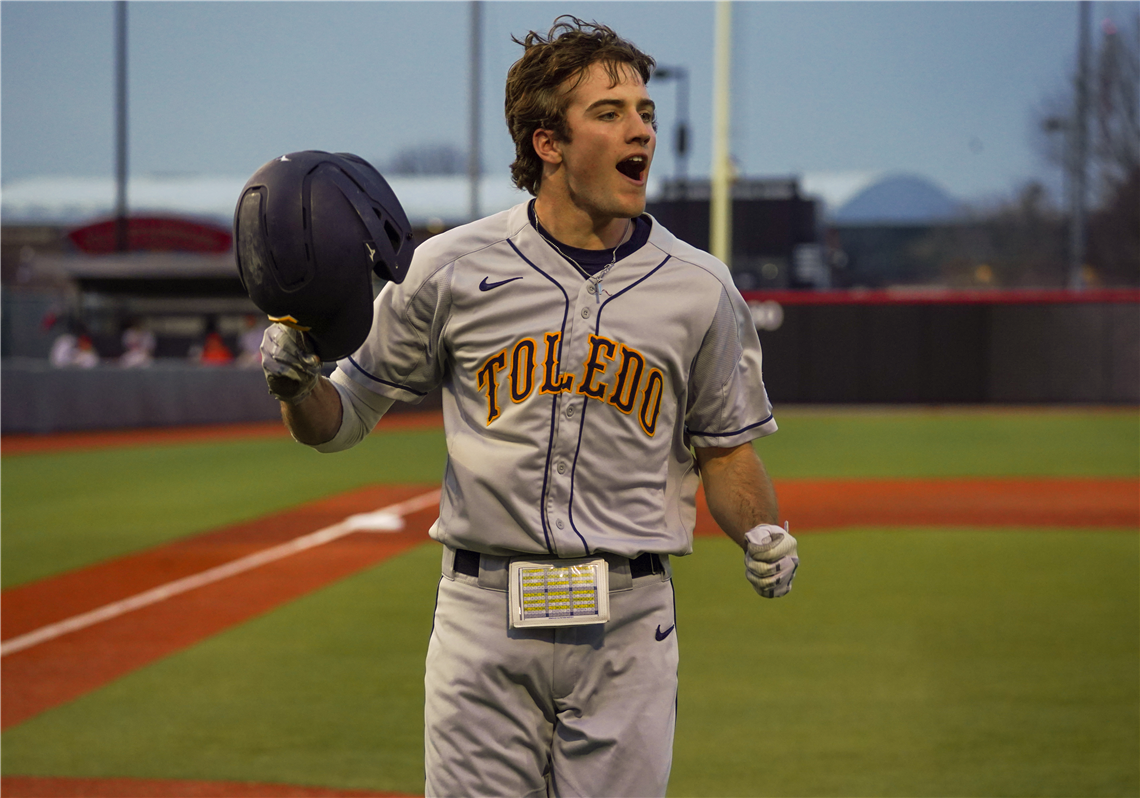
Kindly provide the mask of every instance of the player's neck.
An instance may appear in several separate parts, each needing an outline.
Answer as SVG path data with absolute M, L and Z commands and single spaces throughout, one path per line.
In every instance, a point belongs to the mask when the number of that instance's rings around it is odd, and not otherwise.
M 535 211 L 543 228 L 558 241 L 572 247 L 589 250 L 615 249 L 627 238 L 632 226 L 627 218 L 610 217 L 596 218 L 569 202 L 560 202 L 541 193 L 535 202 Z

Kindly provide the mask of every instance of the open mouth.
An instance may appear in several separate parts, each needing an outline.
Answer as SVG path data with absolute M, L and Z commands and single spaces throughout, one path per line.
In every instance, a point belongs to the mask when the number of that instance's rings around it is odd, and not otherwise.
M 618 163 L 616 168 L 621 173 L 631 179 L 639 182 L 648 166 L 648 160 L 645 156 L 637 155 L 628 158 Z

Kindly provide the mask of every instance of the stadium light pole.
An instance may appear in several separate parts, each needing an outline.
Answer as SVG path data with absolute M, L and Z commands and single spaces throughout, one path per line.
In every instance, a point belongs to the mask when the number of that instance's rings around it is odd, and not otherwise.
M 116 115 L 115 155 L 116 169 L 116 247 L 118 252 L 125 252 L 129 250 L 127 185 L 128 175 L 128 122 L 127 109 L 128 103 L 127 88 L 127 0 L 117 0 L 115 10 Z
M 1071 162 L 1070 254 L 1068 282 L 1071 289 L 1078 290 L 1084 288 L 1083 267 L 1086 253 L 1088 145 L 1088 125 L 1089 105 L 1091 5 L 1090 0 L 1081 0 L 1079 7 L 1078 60 L 1074 117 L 1069 132 L 1071 136 Z
M 729 152 L 731 37 L 731 0 L 718 0 L 716 7 L 716 18 L 714 48 L 714 65 L 713 128 L 710 209 L 710 252 L 731 268 L 732 219 L 730 157 Z
M 468 161 L 469 193 L 469 213 L 472 220 L 478 219 L 480 215 L 481 143 L 480 131 L 481 101 L 482 0 L 472 0 L 470 6 L 471 16 L 469 81 L 470 103 Z
M 652 77 L 675 81 L 677 92 L 677 106 L 674 138 L 676 199 L 684 200 L 687 196 L 687 163 L 689 147 L 689 71 L 683 66 L 660 66 L 655 71 Z

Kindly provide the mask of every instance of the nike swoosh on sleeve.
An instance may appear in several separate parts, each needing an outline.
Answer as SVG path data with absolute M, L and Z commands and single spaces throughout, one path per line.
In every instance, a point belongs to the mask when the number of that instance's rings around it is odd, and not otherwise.
M 494 282 L 489 282 L 489 277 L 485 277 L 480 283 L 479 288 L 482 291 L 488 291 L 514 281 L 524 279 L 520 276 Z

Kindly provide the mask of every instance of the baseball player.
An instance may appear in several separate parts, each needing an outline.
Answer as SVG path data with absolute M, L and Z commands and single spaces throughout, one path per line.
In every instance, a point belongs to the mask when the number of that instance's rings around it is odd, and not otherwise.
M 776 493 L 751 441 L 777 431 L 761 376 L 761 350 L 748 310 L 723 263 L 674 237 L 643 210 L 656 141 L 654 106 L 646 88 L 656 62 L 605 26 L 561 16 L 547 35 L 530 32 L 506 82 L 506 117 L 518 153 L 511 175 L 534 199 L 435 237 L 418 247 L 403 282 L 387 284 L 376 299 L 370 335 L 327 379 L 302 333 L 274 324 L 263 340 L 264 368 L 294 438 L 323 452 L 341 451 L 363 439 L 395 400 L 414 402 L 441 385 L 448 458 L 438 519 L 429 532 L 442 546 L 442 572 L 426 665 L 425 746 L 426 796 L 664 796 L 670 770 L 677 690 L 678 643 L 669 557 L 691 554 L 698 482 L 721 529 L 744 549 L 745 574 L 760 595 L 771 598 L 789 592 L 798 564 L 796 541 L 777 521 Z

